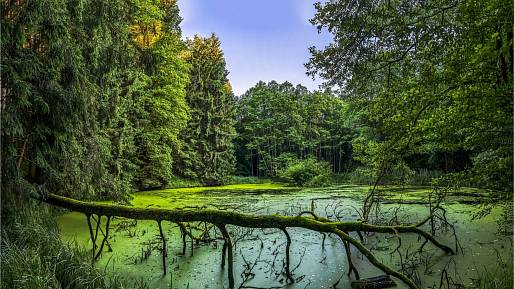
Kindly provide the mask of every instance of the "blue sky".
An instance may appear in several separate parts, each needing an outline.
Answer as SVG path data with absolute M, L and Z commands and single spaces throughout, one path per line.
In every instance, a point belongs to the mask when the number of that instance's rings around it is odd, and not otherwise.
M 280 82 L 287 81 L 297 84 L 303 84 L 312 90 L 317 88 L 321 80 L 314 81 L 305 74 L 306 70 L 303 65 L 309 58 L 308 46 L 324 47 L 331 39 L 328 33 L 318 34 L 316 28 L 307 21 L 314 15 L 315 10 L 313 6 L 316 0 L 179 0 L 178 3 L 183 19 L 181 26 L 184 37 L 191 37 L 197 34 L 208 37 L 213 31 L 220 39 L 229 72 L 229 79 L 236 95 L 240 95 L 260 80 L 267 81 L 276 80 Z

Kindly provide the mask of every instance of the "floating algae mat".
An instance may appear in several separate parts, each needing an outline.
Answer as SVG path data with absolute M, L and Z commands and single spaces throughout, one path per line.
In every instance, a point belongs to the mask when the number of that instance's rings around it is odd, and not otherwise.
M 168 274 L 163 277 L 161 247 L 158 227 L 156 221 L 136 221 L 117 218 L 111 221 L 109 242 L 112 252 L 106 247 L 96 266 L 138 280 L 143 279 L 153 288 L 226 288 L 228 283 L 226 273 L 221 267 L 221 248 L 224 241 L 215 241 L 208 244 L 191 244 L 188 238 L 185 255 L 182 254 L 182 242 L 179 229 L 175 223 L 163 222 L 163 229 L 168 240 Z M 236 287 L 243 283 L 248 288 L 332 288 L 336 282 L 338 288 L 350 288 L 351 281 L 346 275 L 348 268 L 344 248 L 340 240 L 334 236 L 327 236 L 323 244 L 323 235 L 309 230 L 288 228 L 292 240 L 291 251 L 291 269 L 296 283 L 287 285 L 283 269 L 286 240 L 283 233 L 275 229 L 247 229 L 228 225 L 234 243 L 234 271 Z M 141 192 L 133 195 L 132 205 L 139 207 L 169 208 L 210 208 L 254 214 L 275 214 L 294 215 L 302 211 L 314 209 L 317 215 L 350 221 L 359 219 L 358 210 L 362 205 L 362 200 L 369 187 L 361 186 L 344 186 L 303 190 L 283 186 L 279 184 L 245 184 L 219 187 L 203 187 Z M 450 257 L 430 244 L 426 244 L 424 254 L 412 255 L 419 259 L 420 266 L 409 276 L 420 281 L 423 287 L 438 287 L 442 272 L 446 271 L 453 282 L 469 287 L 474 287 L 473 282 L 486 267 L 490 271 L 498 265 L 498 257 L 508 264 L 512 262 L 511 239 L 496 234 L 496 218 L 501 214 L 497 208 L 491 214 L 479 220 L 472 220 L 473 207 L 455 197 L 445 205 L 448 220 L 454 225 L 463 252 Z M 411 188 L 400 191 L 396 190 L 381 208 L 381 214 L 385 219 L 395 215 L 397 219 L 411 223 L 421 220 L 428 212 L 428 207 L 421 199 L 429 190 L 425 188 Z M 63 238 L 90 249 L 91 245 L 85 216 L 79 213 L 69 213 L 59 217 L 58 222 Z M 381 261 L 398 269 L 400 255 L 394 251 L 398 244 L 398 237 L 386 234 L 367 236 L 367 245 Z M 363 279 L 383 274 L 352 248 L 353 261 Z M 404 259 L 407 253 L 412 254 L 423 242 L 414 235 L 402 235 L 401 251 L 403 264 L 407 267 L 414 258 Z M 436 237 L 446 244 L 455 247 L 453 231 L 449 230 Z M 399 288 L 407 288 L 402 282 L 395 279 Z

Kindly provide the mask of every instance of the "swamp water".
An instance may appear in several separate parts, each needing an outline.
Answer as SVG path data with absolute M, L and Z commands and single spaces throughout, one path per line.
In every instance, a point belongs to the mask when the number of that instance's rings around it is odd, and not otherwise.
M 163 221 L 163 229 L 168 241 L 168 274 L 163 277 L 161 247 L 158 227 L 156 221 L 138 221 L 115 219 L 111 221 L 109 242 L 113 250 L 109 253 L 106 246 L 100 259 L 96 263 L 97 267 L 139 280 L 144 280 L 153 288 L 201 289 L 208 288 L 226 288 L 228 283 L 225 270 L 220 267 L 222 240 L 208 244 L 194 245 L 193 251 L 188 237 L 186 255 L 182 256 L 182 242 L 179 229 L 175 224 Z M 350 288 L 350 280 L 346 275 L 348 267 L 343 245 L 337 237 L 328 235 L 322 247 L 323 236 L 319 233 L 303 229 L 288 228 L 292 240 L 291 251 L 291 269 L 296 280 L 294 284 L 287 285 L 283 272 L 286 238 L 281 231 L 274 229 L 246 229 L 227 225 L 234 243 L 234 270 L 236 289 L 244 281 L 242 288 L 330 288 L 338 281 L 337 288 Z M 174 189 L 136 193 L 132 201 L 133 206 L 163 208 L 202 207 L 237 211 L 254 214 L 274 214 L 295 215 L 314 206 L 316 214 L 333 218 L 337 215 L 341 220 L 349 221 L 358 219 L 357 209 L 361 208 L 363 197 L 369 188 L 361 186 L 342 186 L 319 189 L 294 189 L 275 184 L 249 184 L 218 187 Z M 405 256 L 417 250 L 422 243 L 414 234 L 401 235 L 401 250 L 403 262 L 408 266 L 410 262 L 420 263 L 413 277 L 421 280 L 422 286 L 439 288 L 441 273 L 446 270 L 449 276 L 448 281 L 472 287 L 475 279 L 485 270 L 494 271 L 499 264 L 499 257 L 506 263 L 512 263 L 512 238 L 496 234 L 497 228 L 495 218 L 499 217 L 499 210 L 495 210 L 483 219 L 472 220 L 473 206 L 450 199 L 444 206 L 447 210 L 447 218 L 454 226 L 463 250 L 454 256 L 445 255 L 442 251 L 430 244 L 425 245 L 425 254 Z M 393 208 L 399 208 L 395 214 L 403 223 L 415 223 L 428 214 L 428 205 L 418 202 L 427 195 L 428 189 L 420 188 L 396 191 L 380 209 L 385 218 L 392 216 Z M 91 249 L 91 245 L 85 215 L 77 213 L 68 213 L 57 218 L 63 239 Z M 385 234 L 378 234 L 367 237 L 367 245 L 380 260 L 396 269 L 400 259 L 398 253 L 391 254 L 398 245 L 398 237 Z M 362 279 L 383 274 L 352 248 L 352 257 Z M 455 249 L 453 235 L 450 231 L 437 237 L 444 243 Z M 400 280 L 395 280 L 399 288 L 407 288 Z M 142 257 L 149 252 L 147 259 Z M 426 224 L 423 229 L 429 230 Z

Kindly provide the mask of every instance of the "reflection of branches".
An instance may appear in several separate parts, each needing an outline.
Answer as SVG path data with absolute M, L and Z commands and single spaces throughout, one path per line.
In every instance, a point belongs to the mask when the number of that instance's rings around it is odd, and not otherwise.
M 460 280 L 456 280 L 450 275 L 449 274 L 450 266 L 453 265 L 453 271 L 457 273 L 457 265 L 454 259 L 453 258 L 449 261 L 448 261 L 441 272 L 439 284 L 439 289 L 445 288 L 444 287 L 445 283 L 447 289 L 453 288 L 458 289 L 466 288 L 465 287 Z M 454 277 L 458 279 L 458 275 L 455 274 Z
M 397 253 L 399 258 L 400 271 L 411 279 L 419 286 L 421 286 L 421 280 L 419 275 L 418 268 L 421 264 L 429 262 L 429 260 L 426 260 L 426 255 L 419 251 L 416 251 L 412 253 L 409 252 L 409 249 L 407 249 L 404 257 L 400 249 L 401 243 L 401 238 L 398 238 L 399 242 L 399 246 L 390 254 Z
M 301 264 L 302 261 L 305 255 L 306 251 L 305 247 L 301 256 L 297 264 L 291 271 L 292 274 L 296 269 L 298 269 Z
M 243 265 L 244 269 L 244 270 L 241 274 L 242 282 L 239 287 L 240 288 L 249 288 L 244 285 L 255 277 L 255 273 L 253 273 L 253 270 L 255 266 L 259 263 L 260 259 L 264 246 L 263 242 L 259 237 L 260 243 L 259 251 L 258 255 L 253 263 L 248 262 L 245 257 L 241 250 L 240 249 L 240 253 L 242 257 L 245 264 Z
M 231 232 L 233 236 L 233 240 L 234 246 L 235 248 L 239 242 L 243 240 L 257 239 L 255 238 L 257 237 L 252 237 L 255 229 L 253 228 L 249 228 L 235 227 Z
M 113 216 L 142 220 L 158 220 L 167 221 L 179 224 L 184 236 L 188 234 L 193 241 L 192 222 L 204 222 L 215 225 L 222 234 L 224 241 L 222 260 L 226 258 L 229 288 L 234 288 L 233 264 L 233 244 L 232 239 L 227 230 L 225 225 L 231 225 L 236 227 L 277 229 L 296 228 L 302 228 L 321 233 L 332 233 L 348 244 L 354 247 L 376 267 L 385 273 L 398 278 L 412 289 L 419 288 L 413 281 L 402 273 L 384 264 L 367 248 L 360 242 L 348 235 L 352 232 L 368 232 L 394 234 L 413 233 L 423 237 L 446 253 L 453 254 L 453 250 L 437 241 L 434 236 L 419 228 L 427 219 L 417 224 L 409 225 L 385 226 L 374 225 L 363 222 L 356 222 L 332 221 L 326 218 L 320 217 L 316 219 L 312 217 L 273 215 L 253 215 L 234 212 L 202 209 L 198 210 L 175 210 L 151 208 L 139 208 L 108 204 L 90 203 L 50 194 L 43 200 L 44 202 L 86 214 L 89 222 L 91 214 Z M 300 265 L 305 254 L 305 249 L 298 263 L 290 272 L 292 274 Z M 183 222 L 188 223 L 188 229 L 184 226 Z M 92 229 L 89 225 L 90 233 L 94 236 Z M 298 277 L 295 281 L 300 279 L 304 277 Z M 197 223 L 196 227 L 201 228 Z
M 351 254 L 350 245 L 348 241 L 343 239 L 342 240 L 345 250 L 349 267 L 348 271 L 347 276 L 351 276 L 352 271 L 353 272 L 356 280 L 359 280 L 360 278 L 358 271 L 354 265 L 352 261 Z M 346 234 L 348 233 L 346 232 L 345 232 Z
M 91 240 L 93 249 L 92 250 L 93 262 L 97 260 L 100 256 L 103 251 L 103 248 L 106 242 L 107 242 L 110 252 L 112 250 L 108 241 L 110 221 L 112 217 L 107 215 L 106 229 L 104 234 L 101 226 L 101 222 L 102 216 L 98 216 L 98 220 L 91 214 L 87 214 L 86 216 Z M 97 244 L 98 234 L 100 230 L 103 234 L 103 238 L 100 246 L 97 253 Z M 95 230 L 94 234 L 92 228 L 91 219 L 93 219 L 96 223 Z
M 286 249 L 285 266 L 284 264 L 285 270 L 286 278 L 288 282 L 293 283 L 294 283 L 294 279 L 292 277 L 290 269 L 290 253 L 291 239 L 289 234 L 285 228 L 280 229 L 282 230 L 286 237 Z
M 137 227 L 136 227 L 138 223 L 137 220 L 121 220 L 123 221 L 117 223 L 115 226 L 115 232 L 124 231 L 126 231 L 129 237 L 133 237 L 135 236 L 137 231 Z M 93 216 L 93 220 L 97 221 L 96 220 Z M 103 231 L 101 230 L 100 231 L 103 235 Z M 110 248 L 110 244 L 108 243 L 109 248 Z M 133 230 L 130 229 L 133 228 Z

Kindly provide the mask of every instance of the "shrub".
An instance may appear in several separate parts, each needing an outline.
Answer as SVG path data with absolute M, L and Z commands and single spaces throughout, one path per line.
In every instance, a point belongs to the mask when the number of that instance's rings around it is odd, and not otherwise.
M 300 161 L 296 156 L 295 154 L 289 153 L 282 153 L 275 159 L 276 171 L 279 176 L 285 172 L 290 166 L 299 162 Z
M 359 167 L 352 171 L 352 172 L 348 173 L 348 179 L 350 183 L 355 184 L 372 184 L 374 181 L 376 177 L 372 169 L 365 167 Z
M 200 181 L 192 179 L 182 178 L 174 176 L 170 179 L 170 180 L 167 186 L 167 188 L 171 189 L 172 188 L 185 188 L 202 186 L 202 184 Z
M 508 150 L 487 150 L 475 155 L 472 159 L 473 163 L 472 174 L 470 175 L 473 186 L 512 193 L 512 170 L 513 164 L 511 155 L 512 151 L 510 147 Z
M 271 183 L 273 179 L 267 178 L 261 178 L 254 176 L 231 176 L 229 180 L 226 184 L 227 185 L 240 184 L 252 184 Z
M 289 183 L 299 186 L 306 186 L 310 187 L 319 186 L 324 186 L 329 184 L 330 182 L 331 171 L 328 163 L 323 161 L 319 161 L 314 158 L 309 158 L 307 159 L 301 160 L 289 166 L 282 172 L 281 177 L 285 179 Z

